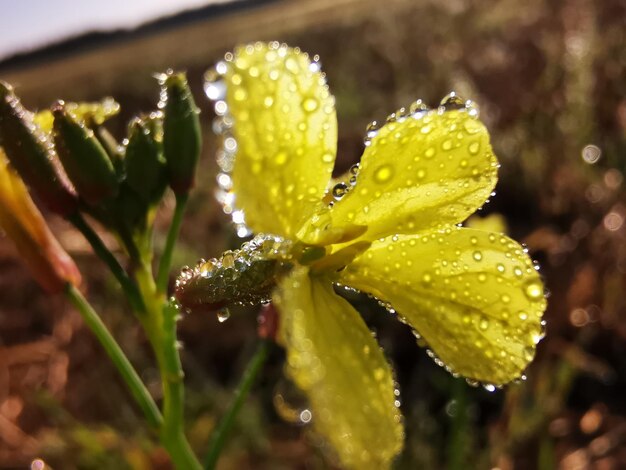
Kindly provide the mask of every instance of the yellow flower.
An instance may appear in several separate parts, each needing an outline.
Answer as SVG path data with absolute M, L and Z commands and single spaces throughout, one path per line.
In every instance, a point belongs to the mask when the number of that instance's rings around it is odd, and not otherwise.
M 223 169 L 233 172 L 219 175 L 220 198 L 243 232 L 243 221 L 254 232 L 271 234 L 293 242 L 293 269 L 280 282 L 272 297 L 280 312 L 279 341 L 287 349 L 287 373 L 308 396 L 316 430 L 329 441 L 344 466 L 352 468 L 388 468 L 403 446 L 403 431 L 392 371 L 367 326 L 349 303 L 334 293 L 333 282 L 370 293 L 390 307 L 423 338 L 434 357 L 450 371 L 473 380 L 497 386 L 519 377 L 534 355 L 535 346 L 542 336 L 541 318 L 546 305 L 541 281 L 524 248 L 504 235 L 457 226 L 485 202 L 496 184 L 498 163 L 490 145 L 488 132 L 479 120 L 477 110 L 452 95 L 446 106 L 429 111 L 417 101 L 410 109 L 397 112 L 379 129 L 370 126 L 360 166 L 334 187 L 330 181 L 336 153 L 337 129 L 334 102 L 317 63 L 299 50 L 275 43 L 241 46 L 207 75 L 206 91 L 221 118 L 215 125 L 224 131 L 224 149 L 218 158 Z
M 48 228 L 44 219 L 32 200 L 23 182 L 17 174 L 11 167 L 2 148 L 0 146 L 0 226 L 14 243 L 18 251 L 28 266 L 35 279 L 50 293 L 60 292 L 68 282 L 77 286 L 80 282 L 81 276 L 74 262 L 61 246 Z

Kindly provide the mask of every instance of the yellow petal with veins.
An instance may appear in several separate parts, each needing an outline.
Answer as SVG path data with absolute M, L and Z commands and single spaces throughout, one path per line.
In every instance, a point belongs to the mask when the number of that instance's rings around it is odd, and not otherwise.
M 394 383 L 391 370 L 378 345 L 360 316 L 349 303 L 335 294 L 331 282 L 323 278 L 310 277 L 307 269 L 299 268 L 281 282 L 274 299 L 280 313 L 279 339 L 287 351 L 287 371 L 298 387 L 304 391 L 309 400 L 315 429 L 331 444 L 345 467 L 356 469 L 385 469 L 390 467 L 392 460 L 402 449 L 404 435 L 399 411 L 395 403 Z
M 235 205 L 244 211 L 247 225 L 255 232 L 265 232 L 293 238 L 302 224 L 315 210 L 326 190 L 335 160 L 337 136 L 337 129 L 334 99 L 330 94 L 323 75 L 316 64 L 312 64 L 307 55 L 299 50 L 276 44 L 257 44 L 237 48 L 231 61 L 227 63 L 226 81 L 228 109 L 234 120 L 234 132 L 237 148 L 233 171 L 233 189 L 236 199 Z
M 389 303 L 423 338 L 438 357 L 453 371 L 471 379 L 498 385 L 503 384 L 519 377 L 534 355 L 536 343 L 543 337 L 541 320 L 546 304 L 542 283 L 531 260 L 520 245 L 504 235 L 465 228 L 452 227 L 446 230 L 391 237 L 376 242 L 341 273 L 341 282 L 360 290 L 368 292 Z
M 496 183 L 498 163 L 489 142 L 489 134 L 482 123 L 465 110 L 454 110 L 445 112 L 431 111 L 388 123 L 380 129 L 363 153 L 355 187 L 333 206 L 332 215 L 335 229 L 346 224 L 369 226 L 363 237 L 369 241 L 392 234 L 415 233 L 461 222 L 485 203 Z

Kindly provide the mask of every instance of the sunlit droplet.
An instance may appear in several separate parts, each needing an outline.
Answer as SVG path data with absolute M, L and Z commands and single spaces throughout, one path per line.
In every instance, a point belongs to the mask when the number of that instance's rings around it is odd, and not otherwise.
M 308 98 L 303 101 L 302 106 L 305 111 L 310 113 L 311 112 L 315 111 L 318 107 L 319 106 L 318 101 L 314 98 Z
M 585 146 L 582 150 L 581 154 L 582 158 L 586 163 L 591 164 L 595 164 L 600 158 L 602 154 L 601 150 L 598 146 L 591 144 Z
M 230 310 L 227 308 L 223 308 L 218 311 L 216 315 L 219 322 L 222 323 L 226 321 L 230 318 Z
M 535 282 L 531 282 L 526 286 L 525 291 L 526 296 L 531 300 L 535 300 L 539 299 L 543 296 L 543 292 L 542 287 L 539 283 Z

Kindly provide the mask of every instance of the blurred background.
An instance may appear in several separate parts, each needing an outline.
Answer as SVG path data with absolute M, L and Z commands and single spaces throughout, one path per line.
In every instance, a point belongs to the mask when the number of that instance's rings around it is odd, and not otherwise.
M 369 299 L 350 296 L 377 335 L 397 373 L 407 433 L 405 449 L 396 464 L 396 469 L 626 469 L 626 27 L 626 4 L 621 0 L 499 0 L 323 0 L 131 2 L 42 2 L 34 0 L 5 4 L 0 22 L 0 78 L 12 83 L 28 108 L 45 108 L 58 98 L 75 101 L 112 96 L 122 104 L 122 112 L 109 127 L 120 138 L 133 114 L 153 109 L 159 94 L 153 74 L 168 68 L 185 69 L 202 111 L 206 141 L 197 187 L 191 201 L 175 261 L 177 267 L 214 256 L 241 243 L 214 198 L 216 138 L 211 133 L 212 110 L 202 91 L 202 73 L 240 42 L 279 40 L 320 56 L 337 104 L 339 123 L 338 174 L 357 161 L 362 151 L 365 126 L 420 97 L 433 107 L 451 90 L 478 103 L 502 166 L 496 195 L 471 223 L 491 227 L 505 227 L 511 237 L 526 242 L 550 292 L 546 333 L 525 381 L 492 393 L 451 377 L 429 359 L 410 331 Z M 47 297 L 26 272 L 9 241 L 0 237 L 0 469 L 41 468 L 41 459 L 56 469 L 168 469 L 168 460 L 145 429 L 139 412 L 99 345 L 64 298 Z M 222 469 L 320 469 L 336 467 L 308 426 L 297 419 L 306 404 L 282 374 L 283 352 L 276 347 L 241 414 L 221 460 Z M 256 311 L 240 309 L 222 324 L 214 315 L 189 314 L 179 325 L 188 385 L 188 424 L 191 443 L 201 451 L 255 346 Z M 50 225 L 82 269 L 87 294 L 158 398 L 158 376 L 148 347 L 114 281 L 77 233 L 61 219 L 49 216 Z M 174 205 L 172 199 L 161 208 L 157 245 L 161 242 Z

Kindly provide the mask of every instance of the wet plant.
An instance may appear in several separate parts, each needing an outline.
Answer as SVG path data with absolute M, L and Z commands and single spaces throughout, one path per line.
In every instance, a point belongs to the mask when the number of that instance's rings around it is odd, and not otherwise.
M 544 287 L 525 248 L 503 234 L 461 226 L 465 219 L 481 207 L 493 193 L 499 166 L 477 106 L 451 92 L 433 110 L 420 100 L 391 114 L 384 123 L 368 125 L 362 160 L 336 181 L 331 177 L 336 155 L 337 125 L 334 102 L 317 59 L 280 43 L 257 43 L 238 48 L 206 73 L 205 93 L 215 104 L 214 128 L 221 138 L 217 198 L 232 217 L 237 235 L 247 239 L 240 248 L 181 270 L 171 298 L 168 289 L 171 260 L 201 150 L 199 115 L 183 73 L 160 74 L 161 98 L 156 110 L 131 121 L 125 143 L 118 144 L 103 125 L 120 107 L 110 99 L 95 104 L 57 102 L 49 110 L 33 114 L 23 108 L 10 85 L 2 84 L 0 108 L 0 145 L 4 148 L 0 197 L 0 222 L 36 276 L 50 292 L 64 292 L 81 313 L 110 356 L 177 468 L 202 468 L 184 436 L 184 382 L 175 327 L 183 312 L 217 312 L 221 322 L 227 319 L 232 305 L 262 305 L 260 345 L 234 394 L 233 404 L 216 428 L 203 467 L 214 468 L 233 421 L 267 355 L 269 344 L 275 342 L 287 350 L 286 373 L 309 401 L 308 419 L 345 468 L 389 468 L 403 447 L 404 431 L 399 392 L 389 361 L 357 311 L 335 291 L 335 285 L 370 294 L 411 329 L 434 361 L 453 374 L 491 391 L 521 377 L 543 335 Z M 27 193 L 22 179 L 48 208 L 73 223 L 117 278 L 152 346 L 162 379 L 163 401 L 158 408 L 124 354 L 78 289 L 79 273 L 48 230 Z M 158 267 L 153 271 L 153 220 L 168 185 L 175 195 L 176 207 Z M 115 235 L 126 252 L 128 269 L 104 246 L 90 219 Z M 14 181 L 20 191 L 8 191 Z

